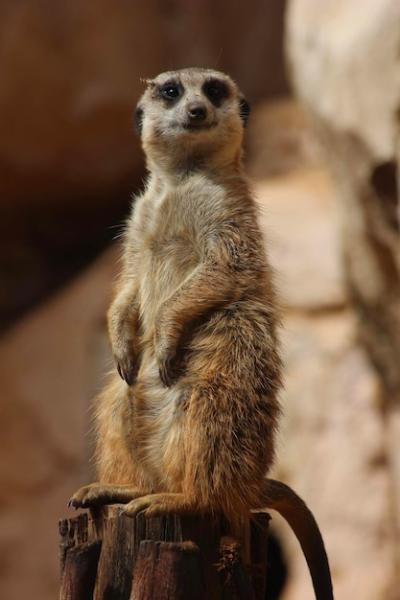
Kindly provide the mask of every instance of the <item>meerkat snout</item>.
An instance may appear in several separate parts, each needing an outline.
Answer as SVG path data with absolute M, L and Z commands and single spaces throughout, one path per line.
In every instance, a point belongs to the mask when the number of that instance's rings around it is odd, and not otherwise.
M 207 109 L 204 103 L 196 102 L 190 102 L 187 107 L 187 113 L 189 122 L 194 123 L 201 123 L 206 119 L 207 115 Z

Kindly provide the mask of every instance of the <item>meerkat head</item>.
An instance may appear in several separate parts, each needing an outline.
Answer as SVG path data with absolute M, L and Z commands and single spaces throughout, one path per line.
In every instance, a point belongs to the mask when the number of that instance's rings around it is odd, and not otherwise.
M 239 163 L 241 155 L 243 132 L 250 110 L 249 106 L 234 81 L 224 73 L 208 69 L 189 68 L 181 70 L 165 72 L 148 81 L 146 89 L 138 104 L 136 111 L 136 125 L 142 139 L 142 143 L 151 169 L 155 167 L 167 170 L 194 169 L 212 165 L 219 166 Z

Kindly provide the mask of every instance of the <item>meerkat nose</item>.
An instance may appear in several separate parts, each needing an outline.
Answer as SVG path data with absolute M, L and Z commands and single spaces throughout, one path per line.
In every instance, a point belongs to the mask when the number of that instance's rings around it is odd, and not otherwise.
M 191 121 L 202 121 L 206 118 L 207 114 L 207 110 L 204 104 L 197 102 L 192 102 L 194 103 L 190 103 L 187 107 L 187 110 L 188 116 Z

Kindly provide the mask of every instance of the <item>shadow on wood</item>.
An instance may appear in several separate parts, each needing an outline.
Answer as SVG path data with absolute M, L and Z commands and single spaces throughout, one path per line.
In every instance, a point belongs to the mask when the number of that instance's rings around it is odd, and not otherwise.
M 263 600 L 265 596 L 267 537 L 269 514 L 262 512 L 254 512 L 252 521 L 243 534 L 242 543 L 227 536 L 226 526 L 222 518 L 213 519 L 200 516 L 185 516 L 169 515 L 147 518 L 141 513 L 133 519 L 121 514 L 121 506 L 113 505 L 83 513 L 74 518 L 60 521 L 61 600 Z

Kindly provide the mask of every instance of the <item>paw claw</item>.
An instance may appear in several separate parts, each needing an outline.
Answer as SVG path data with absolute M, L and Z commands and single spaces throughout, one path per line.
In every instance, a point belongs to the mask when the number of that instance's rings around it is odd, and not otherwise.
M 125 377 L 124 377 L 126 382 L 128 386 L 131 386 L 133 381 L 132 369 L 124 371 L 124 373 Z
M 122 380 L 124 380 L 127 384 L 127 385 L 131 386 L 134 380 L 137 371 L 136 367 L 132 361 L 128 359 L 124 361 L 120 361 L 116 360 L 117 369 L 118 373 Z
M 118 373 L 121 378 L 121 379 L 125 380 L 125 379 L 121 366 L 119 362 L 117 362 L 117 369 Z

